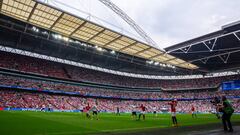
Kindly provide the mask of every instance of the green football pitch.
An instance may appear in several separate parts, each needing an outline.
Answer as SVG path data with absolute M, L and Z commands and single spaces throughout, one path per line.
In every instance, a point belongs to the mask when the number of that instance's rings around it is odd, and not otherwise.
M 84 114 L 80 113 L 53 112 L 36 112 L 4 111 L 0 111 L 0 134 L 3 135 L 79 135 L 98 134 L 113 133 L 136 132 L 140 132 L 148 130 L 165 128 L 169 128 L 172 126 L 170 114 L 160 114 L 156 117 L 152 114 L 146 114 L 146 121 L 141 120 L 139 121 L 133 120 L 129 114 L 122 114 L 121 116 L 117 116 L 113 114 L 99 113 L 99 120 L 93 119 L 87 119 Z M 199 126 L 214 123 L 220 123 L 221 121 L 217 119 L 215 115 L 211 114 L 198 114 L 198 118 L 192 118 L 190 114 L 179 114 L 177 116 L 180 127 L 199 125 Z M 240 115 L 233 115 L 232 120 L 236 122 L 240 122 Z

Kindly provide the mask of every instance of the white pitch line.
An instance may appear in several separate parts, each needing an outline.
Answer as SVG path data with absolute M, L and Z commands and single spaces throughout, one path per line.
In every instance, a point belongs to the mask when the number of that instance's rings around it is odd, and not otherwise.
M 58 132 L 48 133 L 44 133 L 34 134 L 37 135 L 63 135 L 74 134 L 89 133 L 103 132 L 107 132 L 122 131 L 127 131 L 134 130 L 149 129 L 157 128 L 168 127 L 166 126 L 154 126 L 152 127 L 147 127 L 135 128 L 131 128 L 117 129 L 107 130 L 93 131 L 80 132 L 76 131 L 77 132 Z
M 109 132 L 114 131 L 112 132 L 117 131 L 124 131 L 135 130 L 146 129 L 150 129 L 157 128 L 168 127 L 166 126 L 154 126 L 152 127 L 147 127 L 133 128 L 126 128 L 118 129 L 104 130 L 100 130 L 103 132 Z
M 75 132 L 55 132 L 49 133 L 45 133 L 33 134 L 36 135 L 63 135 L 76 134 L 89 133 L 95 133 L 99 131 L 87 131 L 83 132 L 77 131 Z

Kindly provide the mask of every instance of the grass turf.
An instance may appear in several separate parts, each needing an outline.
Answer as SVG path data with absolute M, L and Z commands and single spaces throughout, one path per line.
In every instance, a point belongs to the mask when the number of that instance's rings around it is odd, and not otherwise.
M 168 114 L 161 114 L 155 117 L 151 114 L 146 114 L 146 121 L 140 121 L 132 120 L 129 114 L 123 114 L 120 116 L 116 116 L 113 114 L 99 113 L 99 120 L 90 120 L 86 118 L 84 114 L 78 113 L 51 112 L 32 112 L 4 111 L 0 111 L 0 134 L 7 135 L 76 135 L 101 134 L 112 132 L 116 133 L 138 131 L 153 129 L 166 128 L 171 127 L 171 116 Z M 198 114 L 198 118 L 192 118 L 190 114 L 181 114 L 177 115 L 178 121 L 181 127 L 184 126 L 200 125 L 207 124 L 216 123 L 220 123 L 221 121 L 217 119 L 215 115 L 211 114 Z M 232 121 L 240 121 L 240 115 L 233 115 Z

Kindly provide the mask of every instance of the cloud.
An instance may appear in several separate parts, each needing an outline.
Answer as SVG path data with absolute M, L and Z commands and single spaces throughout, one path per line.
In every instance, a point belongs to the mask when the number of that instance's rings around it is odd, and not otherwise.
M 220 29 L 222 26 L 231 22 L 239 20 L 240 16 L 239 8 L 240 6 L 240 0 L 110 0 L 118 6 L 130 16 L 153 40 L 157 42 L 160 48 L 164 48 L 171 45 L 203 35 Z M 122 32 L 131 36 L 138 34 L 118 16 L 112 11 L 97 0 L 61 0 L 61 1 L 78 9 L 86 11 L 91 13 L 91 14 L 109 22 L 111 24 L 108 24 L 103 21 L 97 19 L 93 17 L 91 21 L 104 25 L 117 31 Z M 87 18 L 88 15 L 84 15 L 80 11 L 73 10 L 62 6 L 60 7 L 75 14 Z M 130 31 L 131 34 L 125 31 Z M 118 28 L 114 27 L 117 26 Z
M 121 0 L 121 2 L 116 2 L 119 0 L 112 0 L 115 2 L 135 19 L 136 21 L 159 45 L 162 48 L 196 37 L 218 30 L 222 27 L 221 26 L 231 22 L 236 21 L 240 18 L 240 12 L 236 12 L 239 10 L 240 2 L 239 0 L 233 0 L 229 1 L 225 0 Z M 134 3 L 138 1 L 138 4 L 134 4 Z M 131 4 L 125 4 L 129 2 Z M 130 12 L 127 11 L 130 10 Z

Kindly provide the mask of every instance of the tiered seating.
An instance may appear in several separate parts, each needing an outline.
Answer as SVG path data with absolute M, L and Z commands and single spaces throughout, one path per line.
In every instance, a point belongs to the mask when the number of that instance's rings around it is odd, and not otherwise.
M 207 91 L 184 92 L 179 92 L 175 93 L 169 92 L 155 92 L 127 91 L 107 90 L 102 88 L 98 88 L 84 87 L 78 85 L 66 84 L 54 82 L 37 80 L 23 78 L 11 76 L 4 75 L 0 75 L 0 85 L 17 86 L 19 86 L 29 88 L 34 88 L 40 90 L 60 90 L 65 91 L 80 92 L 81 95 L 89 96 L 102 96 L 109 97 L 126 98 L 147 99 L 154 99 L 165 98 L 163 99 L 172 98 L 200 98 L 213 97 L 218 92 L 214 91 L 205 92 Z M 240 95 L 240 91 L 236 91 L 232 92 L 221 92 L 221 94 L 228 95 Z
M 61 67 L 61 64 L 57 64 L 49 61 L 38 59 L 33 58 L 19 55 L 6 53 L 0 52 L 1 61 L 0 63 L 0 67 L 1 67 L 18 70 L 20 71 L 34 73 L 43 75 L 47 76 L 46 75 L 54 77 L 63 78 L 67 78 L 67 77 L 64 71 Z
M 131 87 L 149 87 L 160 88 L 168 90 L 189 89 L 202 88 L 217 87 L 221 82 L 231 80 L 240 80 L 240 75 L 231 76 L 207 78 L 200 79 L 172 80 L 158 80 L 144 79 L 127 77 L 110 74 L 98 71 L 66 65 L 47 61 L 35 58 L 2 52 L 0 52 L 1 61 L 0 62 L 0 67 L 11 69 L 15 69 L 20 71 L 41 74 L 47 76 L 55 77 L 60 78 L 71 79 L 79 81 L 87 81 L 99 83 Z

